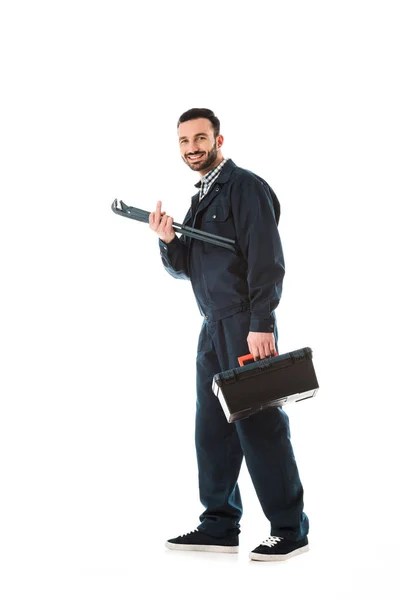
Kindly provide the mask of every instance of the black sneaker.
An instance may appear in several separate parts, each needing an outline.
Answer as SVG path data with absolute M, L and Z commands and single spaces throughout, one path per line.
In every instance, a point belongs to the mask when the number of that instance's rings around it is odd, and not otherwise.
M 224 538 L 216 538 L 196 529 L 195 530 L 177 537 L 169 540 L 165 543 L 166 547 L 172 550 L 180 550 L 203 551 L 212 552 L 237 553 L 239 545 L 238 542 L 238 535 L 236 535 Z
M 307 537 L 298 541 L 294 541 L 280 537 L 274 536 L 270 536 L 249 554 L 249 558 L 253 560 L 262 561 L 271 561 L 286 560 L 309 550 L 308 541 Z

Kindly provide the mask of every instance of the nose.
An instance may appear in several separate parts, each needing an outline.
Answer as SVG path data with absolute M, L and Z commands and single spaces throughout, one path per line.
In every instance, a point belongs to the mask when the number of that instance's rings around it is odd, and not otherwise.
M 199 149 L 193 144 L 189 144 L 189 146 L 186 150 L 186 153 L 187 155 L 196 154 L 200 153 Z

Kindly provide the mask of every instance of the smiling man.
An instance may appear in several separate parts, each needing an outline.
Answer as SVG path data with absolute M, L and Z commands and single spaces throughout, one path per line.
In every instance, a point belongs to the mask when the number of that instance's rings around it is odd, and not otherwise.
M 285 269 L 281 242 L 278 230 L 280 207 L 277 197 L 264 179 L 224 158 L 222 154 L 223 137 L 220 133 L 220 122 L 211 110 L 194 108 L 182 114 L 178 122 L 178 140 L 182 160 L 201 177 L 195 185 L 198 189 L 182 224 L 236 240 L 236 252 L 182 235 L 179 239 L 172 228 L 173 218 L 161 211 L 161 201 L 150 215 L 149 226 L 158 235 L 162 262 L 167 272 L 174 277 L 190 280 L 200 313 L 204 317 L 199 337 L 196 364 L 196 389 L 197 393 L 195 435 L 200 499 L 205 509 L 199 518 L 201 522 L 196 529 L 166 542 L 169 549 L 226 552 L 237 552 L 242 505 L 238 482 L 239 471 L 244 457 L 263 511 L 270 524 L 270 535 L 250 553 L 250 559 L 263 561 L 284 560 L 308 550 L 308 517 L 303 511 L 303 491 L 291 443 L 288 417 L 282 408 L 270 408 L 243 420 L 228 423 L 219 401 L 212 391 L 212 381 L 215 374 L 238 366 L 237 358 L 251 352 L 256 360 L 276 354 L 278 337 L 275 312 L 280 300 Z
M 193 170 L 198 171 L 202 177 L 208 172 L 213 170 L 217 165 L 223 161 L 221 150 L 218 150 L 214 131 L 209 120 L 204 118 L 199 118 L 194 121 L 183 122 L 180 126 L 180 133 L 179 142 L 183 161 Z M 217 135 L 219 147 L 221 147 L 223 142 L 223 135 Z M 193 142 L 195 150 L 191 151 Z

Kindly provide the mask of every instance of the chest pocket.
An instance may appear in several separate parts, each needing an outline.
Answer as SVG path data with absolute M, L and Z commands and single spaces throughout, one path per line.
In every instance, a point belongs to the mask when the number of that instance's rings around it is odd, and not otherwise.
M 215 205 L 210 207 L 204 215 L 202 221 L 204 223 L 220 222 L 224 222 L 228 219 L 229 215 L 229 205 Z
M 206 232 L 211 233 L 232 239 L 235 239 L 235 233 L 232 219 L 230 213 L 230 204 L 217 204 L 209 207 L 203 216 L 202 221 L 201 229 Z M 209 243 L 204 243 L 204 252 L 207 254 L 220 250 L 220 248 Z M 221 249 L 225 252 L 227 250 Z

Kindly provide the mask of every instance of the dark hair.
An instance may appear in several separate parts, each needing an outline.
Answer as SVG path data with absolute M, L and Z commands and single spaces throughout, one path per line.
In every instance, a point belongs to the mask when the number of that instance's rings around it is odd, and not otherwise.
M 201 118 L 207 118 L 211 123 L 213 127 L 215 138 L 220 134 L 220 121 L 210 109 L 202 108 L 192 108 L 185 112 L 181 115 L 178 121 L 177 128 L 182 123 L 191 120 Z

